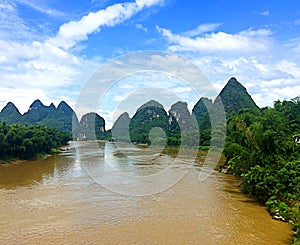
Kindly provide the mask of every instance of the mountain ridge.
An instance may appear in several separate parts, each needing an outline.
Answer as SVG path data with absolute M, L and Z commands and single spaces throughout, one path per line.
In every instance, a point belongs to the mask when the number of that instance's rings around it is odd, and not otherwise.
M 158 126 L 170 131 L 172 135 L 179 130 L 179 124 L 183 124 L 185 120 L 189 121 L 191 117 L 195 117 L 198 123 L 201 133 L 205 132 L 204 137 L 202 134 L 202 140 L 209 137 L 209 133 L 204 131 L 210 130 L 210 123 L 209 112 L 217 103 L 222 102 L 227 116 L 233 113 L 238 113 L 239 109 L 248 108 L 258 110 L 260 109 L 255 103 L 246 89 L 236 78 L 232 77 L 220 92 L 214 101 L 207 98 L 200 98 L 194 106 L 191 114 L 187 109 L 187 103 L 180 101 L 173 104 L 167 113 L 162 105 L 153 99 L 145 103 L 138 108 L 134 116 L 131 119 L 128 114 L 122 114 L 124 118 L 124 122 L 128 123 L 129 120 L 131 134 L 138 134 L 138 132 L 145 132 L 150 130 L 149 128 L 145 131 L 146 124 L 151 124 L 153 127 Z M 79 121 L 74 111 L 65 101 L 61 101 L 56 108 L 52 102 L 49 106 L 44 105 L 38 98 L 29 106 L 28 111 L 22 114 L 12 102 L 8 102 L 6 106 L 0 111 L 0 120 L 5 121 L 10 124 L 15 123 L 34 125 L 43 125 L 71 132 L 72 130 L 72 122 L 75 123 L 76 133 L 75 137 L 81 139 L 84 134 L 91 135 L 90 130 L 91 120 L 96 120 L 97 127 L 95 131 L 98 135 L 106 131 L 105 126 L 105 119 L 93 111 L 89 116 L 85 115 L 85 120 Z M 113 130 L 115 123 L 112 127 Z
M 4 121 L 9 124 L 13 124 L 17 123 L 19 124 L 28 125 L 45 126 L 69 132 L 75 131 L 73 133 L 73 138 L 78 139 L 88 138 L 94 139 L 104 132 L 105 132 L 105 120 L 101 116 L 96 113 L 92 112 L 84 115 L 79 123 L 77 116 L 73 110 L 65 101 L 61 101 L 57 107 L 52 103 L 48 106 L 44 105 L 39 99 L 36 99 L 29 107 L 27 111 L 21 114 L 16 106 L 12 102 L 8 102 L 6 106 L 1 110 L 0 115 L 0 121 Z M 91 130 L 91 126 L 94 122 L 97 127 L 95 130 Z

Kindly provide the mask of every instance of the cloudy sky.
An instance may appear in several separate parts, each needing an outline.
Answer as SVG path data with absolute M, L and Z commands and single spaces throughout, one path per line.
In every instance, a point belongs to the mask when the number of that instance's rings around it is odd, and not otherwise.
M 210 1 L 188 0 L 138 0 L 134 1 L 84 0 L 63 1 L 59 0 L 0 0 L 0 109 L 10 100 L 24 113 L 37 97 L 47 106 L 53 101 L 56 106 L 62 99 L 74 107 L 78 96 L 87 79 L 103 64 L 113 59 L 136 51 L 151 50 L 167 51 L 178 55 L 196 64 L 212 83 L 218 93 L 232 75 L 236 77 L 247 89 L 259 106 L 271 106 L 276 99 L 289 99 L 300 95 L 300 2 L 293 0 L 278 1 L 214 0 Z M 111 116 L 114 108 L 98 108 L 103 117 Z M 110 93 L 110 99 L 120 103 L 125 96 L 119 94 Z M 186 89 L 178 87 L 177 91 L 186 92 Z

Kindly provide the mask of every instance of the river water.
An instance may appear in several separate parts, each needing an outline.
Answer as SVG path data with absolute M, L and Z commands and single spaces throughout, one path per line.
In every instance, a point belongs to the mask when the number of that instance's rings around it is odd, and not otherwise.
M 80 162 L 74 149 L 70 149 L 59 155 L 52 156 L 45 160 L 29 161 L 21 163 L 7 164 L 0 167 L 0 244 L 289 244 L 292 232 L 288 224 L 272 220 L 265 207 L 261 206 L 254 200 L 240 193 L 238 186 L 239 180 L 233 176 L 214 172 L 204 181 L 199 181 L 198 177 L 201 170 L 201 162 L 206 157 L 200 155 L 195 163 L 189 169 L 182 179 L 169 188 L 152 195 L 132 196 L 115 193 L 116 184 L 112 181 L 105 181 L 105 189 L 96 178 L 92 178 L 86 173 L 97 173 L 97 167 L 102 171 L 106 160 L 124 172 L 134 175 L 156 174 L 166 167 L 165 162 L 171 162 L 177 154 L 171 151 L 166 151 L 151 160 L 141 161 L 138 151 L 134 154 L 135 158 L 129 158 L 124 154 L 119 153 L 114 145 L 110 143 L 99 144 L 99 150 L 95 151 L 88 143 L 81 143 L 77 148 L 87 152 L 85 160 L 92 163 L 90 169 L 86 163 Z M 178 167 L 180 163 L 170 168 L 176 168 L 176 172 L 187 171 L 184 163 Z M 134 192 L 135 184 L 122 183 Z

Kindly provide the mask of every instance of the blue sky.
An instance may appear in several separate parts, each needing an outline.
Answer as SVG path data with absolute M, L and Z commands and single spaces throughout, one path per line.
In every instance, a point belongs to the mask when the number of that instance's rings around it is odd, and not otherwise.
M 235 76 L 248 90 L 259 106 L 272 106 L 274 100 L 292 98 L 300 95 L 300 1 L 277 1 L 245 1 L 215 0 L 209 1 L 185 0 L 142 0 L 132 1 L 86 0 L 63 1 L 59 0 L 0 0 L 0 109 L 9 101 L 14 102 L 21 112 L 25 112 L 33 101 L 38 98 L 47 105 L 53 102 L 57 105 L 62 99 L 75 107 L 77 97 L 84 83 L 99 66 L 114 58 L 137 51 L 156 50 L 172 52 L 185 58 L 197 65 L 210 80 L 218 93 L 231 76 Z M 113 108 L 99 108 L 100 114 L 110 121 L 115 112 Z M 111 91 L 111 99 L 120 102 L 117 91 Z M 197 101 L 193 100 L 188 101 L 191 107 Z

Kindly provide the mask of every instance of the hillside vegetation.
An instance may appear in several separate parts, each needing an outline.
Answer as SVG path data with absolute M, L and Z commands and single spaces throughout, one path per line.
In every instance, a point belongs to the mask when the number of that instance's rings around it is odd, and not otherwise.
M 287 101 L 276 101 L 273 108 L 264 108 L 260 111 L 247 109 L 240 110 L 238 114 L 232 114 L 228 121 L 227 141 L 225 146 L 224 153 L 227 159 L 226 166 L 228 172 L 242 177 L 243 181 L 242 190 L 246 193 L 250 194 L 258 198 L 258 200 L 267 205 L 273 218 L 291 222 L 295 233 L 295 243 L 300 244 L 300 235 L 299 231 L 300 227 L 300 145 L 296 140 L 298 135 L 300 135 L 300 97 Z
M 47 154 L 51 154 L 56 148 L 62 145 L 66 145 L 71 139 L 71 134 L 66 132 L 55 129 L 42 126 L 26 126 L 18 124 L 7 125 L 5 122 L 0 122 L 0 160 L 4 161 L 13 158 L 26 159 L 30 159 L 35 157 L 39 155 Z

